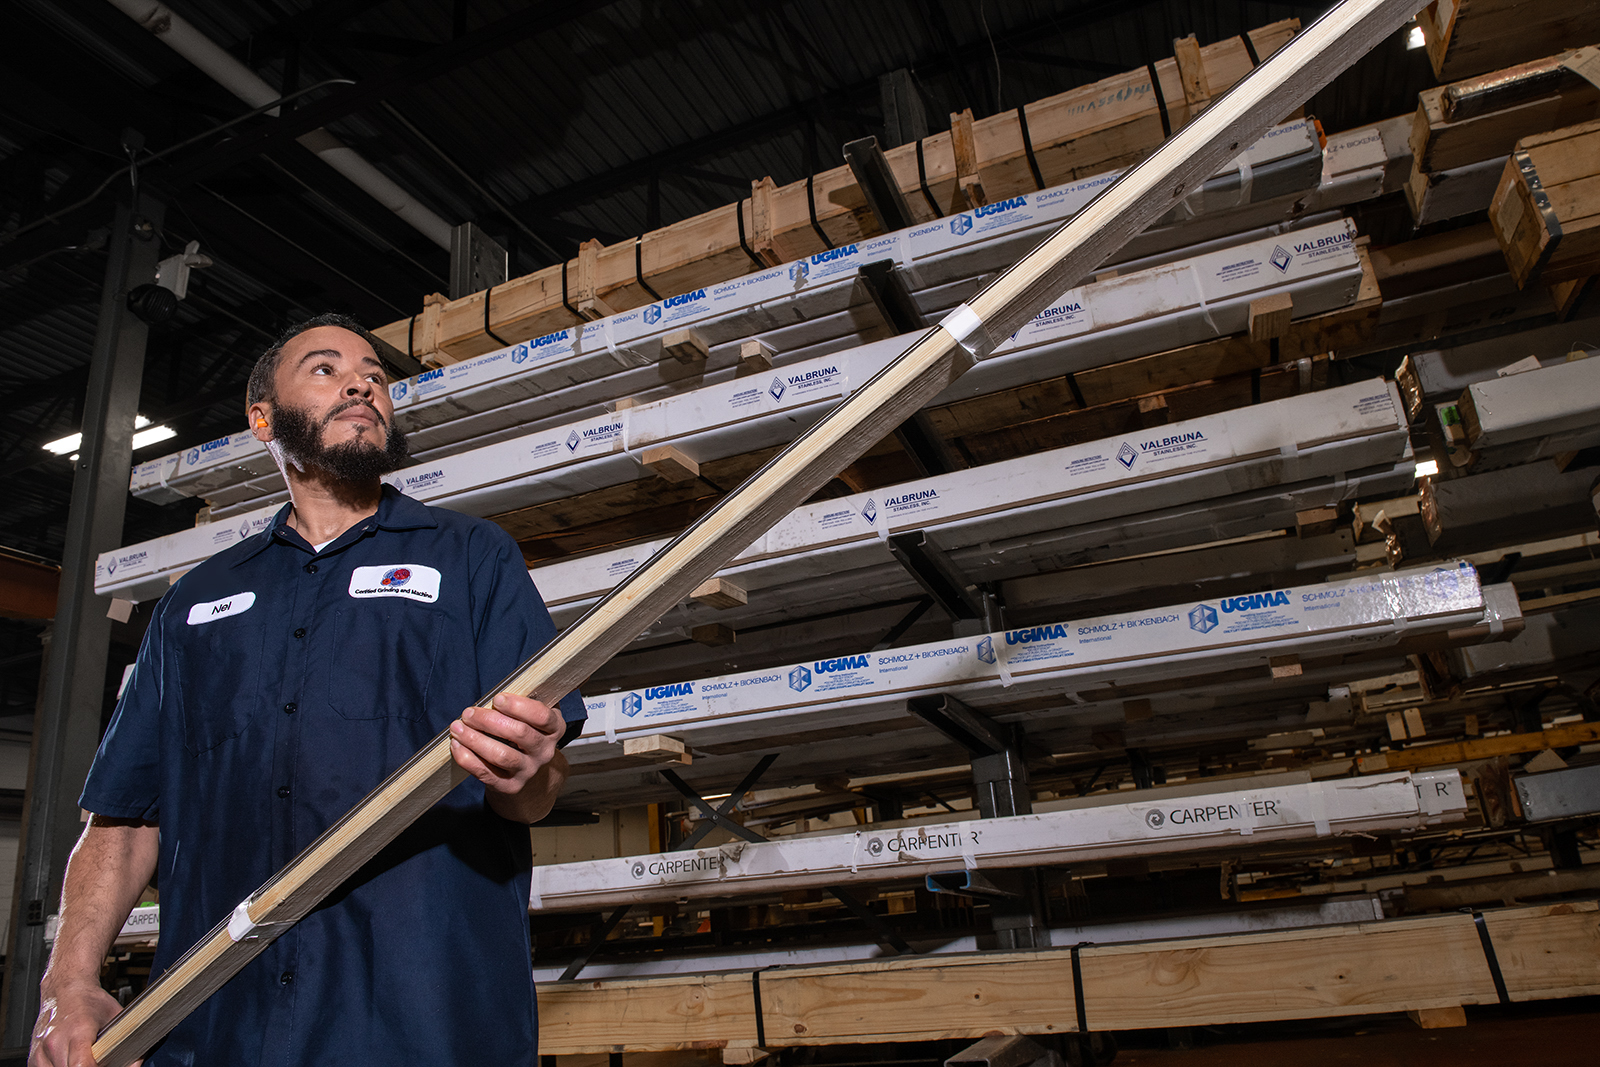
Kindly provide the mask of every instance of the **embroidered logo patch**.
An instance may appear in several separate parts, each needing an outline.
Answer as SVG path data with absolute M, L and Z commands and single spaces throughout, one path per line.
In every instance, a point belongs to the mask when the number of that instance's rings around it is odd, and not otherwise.
M 441 578 L 438 569 L 416 564 L 399 564 L 395 565 L 358 567 L 352 571 L 348 592 L 353 598 L 398 597 L 431 602 L 438 600 Z
M 228 597 L 195 605 L 190 608 L 187 618 L 187 624 L 191 626 L 199 625 L 248 611 L 255 604 L 256 596 L 255 592 L 242 592 Z

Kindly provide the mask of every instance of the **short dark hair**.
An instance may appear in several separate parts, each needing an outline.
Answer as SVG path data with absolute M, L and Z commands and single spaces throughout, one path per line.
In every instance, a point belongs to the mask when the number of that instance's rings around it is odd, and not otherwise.
M 342 328 L 359 336 L 371 346 L 376 354 L 379 350 L 379 343 L 372 333 L 350 316 L 335 312 L 325 312 L 288 327 L 257 360 L 248 379 L 246 401 L 247 407 L 261 401 L 275 401 L 275 376 L 280 356 L 287 344 L 302 333 L 315 328 L 329 326 Z

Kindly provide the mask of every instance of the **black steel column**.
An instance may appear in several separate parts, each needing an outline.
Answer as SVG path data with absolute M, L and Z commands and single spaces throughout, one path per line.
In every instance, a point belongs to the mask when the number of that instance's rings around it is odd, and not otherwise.
M 149 199 L 136 197 L 133 206 L 117 208 L 108 245 L 108 261 L 84 405 L 83 438 L 77 460 L 63 555 L 58 605 L 36 713 L 18 866 L 19 870 L 0 1007 L 4 1010 L 4 1045 L 13 1048 L 26 1046 L 38 1008 L 38 985 L 49 956 L 44 938 L 45 917 L 57 910 L 65 864 L 82 828 L 77 800 L 99 741 L 111 628 L 106 600 L 94 593 L 97 556 L 121 545 L 131 463 L 132 439 L 144 365 L 147 326 L 127 309 L 127 294 L 134 286 L 153 281 L 160 252 L 158 236 L 164 209 Z

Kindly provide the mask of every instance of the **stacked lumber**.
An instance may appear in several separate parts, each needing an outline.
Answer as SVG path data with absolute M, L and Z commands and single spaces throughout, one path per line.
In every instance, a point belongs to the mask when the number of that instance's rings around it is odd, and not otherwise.
M 1566 52 L 1421 92 L 1411 132 L 1412 170 L 1404 189 L 1415 220 L 1423 224 L 1483 210 L 1488 204 L 1504 161 L 1518 138 L 1590 119 L 1600 105 L 1600 91 L 1579 69 L 1592 76 L 1600 66 L 1592 48 Z
M 1435 0 L 1419 13 L 1416 20 L 1423 34 L 1425 48 L 1437 78 L 1443 82 L 1486 72 L 1558 49 L 1574 41 L 1600 39 L 1600 8 L 1585 3 L 1552 3 L 1545 0 Z
M 431 296 L 418 314 L 374 331 L 383 341 L 432 365 L 451 363 L 580 323 L 736 278 L 749 272 L 846 245 L 880 231 L 848 166 L 842 166 L 778 188 L 769 178 L 753 183 L 751 197 L 611 246 L 586 241 L 575 259 L 454 301 Z M 1249 44 L 1238 37 L 1201 47 L 1186 38 L 1172 58 L 977 121 L 968 112 L 953 116 L 951 129 L 885 152 L 895 179 L 920 222 L 1137 162 L 1253 69 L 1252 51 L 1262 60 L 1286 43 L 1300 27 L 1292 18 L 1249 32 Z
M 1573 282 L 1600 272 L 1600 121 L 1591 121 L 1546 133 L 1537 133 L 1520 139 L 1503 172 L 1491 205 L 1490 220 L 1513 278 L 1521 288 L 1536 279 L 1545 283 Z
M 1482 939 L 1473 915 L 1460 913 L 1302 929 L 1020 952 L 928 955 L 700 975 L 540 983 L 541 1052 L 547 1055 L 711 1048 L 740 1049 L 978 1037 L 993 1034 L 1050 1034 L 1090 1032 L 1446 1009 L 1500 1000 L 1484 945 L 1495 953 L 1508 1001 L 1587 996 L 1600 991 L 1600 905 L 1586 901 L 1486 911 Z

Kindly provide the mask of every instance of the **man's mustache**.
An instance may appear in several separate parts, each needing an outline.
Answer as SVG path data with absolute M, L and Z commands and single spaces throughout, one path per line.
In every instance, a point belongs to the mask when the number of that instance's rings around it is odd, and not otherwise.
M 327 413 L 321 421 L 324 427 L 344 412 L 356 406 L 364 406 L 370 410 L 379 425 L 387 429 L 388 424 L 376 407 L 369 401 L 358 398 L 339 403 Z

